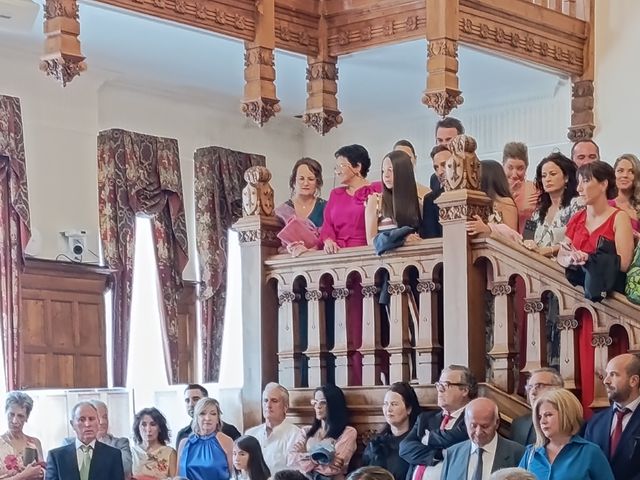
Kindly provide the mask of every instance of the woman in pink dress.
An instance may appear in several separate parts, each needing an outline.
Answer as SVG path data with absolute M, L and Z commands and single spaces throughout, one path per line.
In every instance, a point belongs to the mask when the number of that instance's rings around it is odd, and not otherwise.
M 623 154 L 614 162 L 614 168 L 616 183 L 618 194 L 615 199 L 609 201 L 609 205 L 619 208 L 627 213 L 631 219 L 633 230 L 639 233 L 640 229 L 640 222 L 639 218 L 640 206 L 640 162 L 636 156 L 632 154 Z
M 526 179 L 526 172 L 529 164 L 527 147 L 524 143 L 518 142 L 510 142 L 505 145 L 503 152 L 503 168 L 507 177 L 511 193 L 516 205 L 518 213 L 518 230 L 522 235 L 525 223 L 531 216 L 537 206 L 537 201 L 539 193 L 535 185 L 532 181 Z
M 371 184 L 366 178 L 372 162 L 367 151 L 362 145 L 350 145 L 340 148 L 335 154 L 336 162 L 335 175 L 341 186 L 334 188 L 331 192 L 324 211 L 324 219 L 320 233 L 320 247 L 328 254 L 335 254 L 342 248 L 368 245 L 365 222 L 365 205 L 369 196 L 381 191 L 381 183 Z M 360 282 L 355 282 L 349 287 L 352 292 L 347 299 L 347 346 L 350 365 L 349 372 L 349 385 L 362 385 L 362 355 L 357 350 L 362 344 L 362 290 Z

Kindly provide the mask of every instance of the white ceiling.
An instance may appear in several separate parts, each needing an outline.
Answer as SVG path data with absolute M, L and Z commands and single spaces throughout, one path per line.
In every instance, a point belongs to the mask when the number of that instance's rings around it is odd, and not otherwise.
M 87 58 L 88 68 L 103 74 L 106 81 L 160 89 L 186 97 L 211 98 L 212 105 L 231 101 L 237 106 L 243 94 L 243 44 L 235 40 L 129 13 L 94 3 L 82 3 L 80 10 L 82 52 Z M 339 106 L 351 121 L 387 111 L 417 115 L 426 108 L 419 102 L 425 83 L 426 41 L 415 41 L 353 54 L 339 59 Z M 565 80 L 543 71 L 462 46 L 459 53 L 461 86 L 465 100 L 464 108 L 469 109 L 527 99 L 552 96 Z M 0 0 L 0 45 L 32 52 L 41 52 L 43 43 L 41 6 L 28 0 Z M 276 55 L 277 91 L 284 113 L 294 115 L 303 112 L 305 104 L 305 57 L 278 51 Z M 3 14 L 14 18 L 3 18 Z

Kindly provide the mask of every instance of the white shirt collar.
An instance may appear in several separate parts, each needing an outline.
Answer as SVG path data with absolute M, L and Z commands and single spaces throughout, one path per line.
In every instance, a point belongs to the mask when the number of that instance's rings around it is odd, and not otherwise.
M 484 452 L 491 454 L 493 454 L 496 452 L 497 448 L 498 433 L 496 432 L 492 440 L 487 444 L 483 447 Z M 477 450 L 479 446 L 472 441 L 471 442 L 471 452 L 472 456 Z
M 640 403 L 640 396 L 624 407 L 621 407 L 616 401 L 613 406 L 619 409 L 625 408 L 629 409 L 632 414 L 634 414 L 633 413 Z
M 75 445 L 76 450 L 80 450 L 79 449 L 86 444 L 82 443 L 76 436 Z M 93 441 L 88 444 L 91 448 L 92 450 L 96 450 L 95 449 L 96 440 L 94 439 Z
M 466 407 L 466 405 L 451 413 L 449 413 L 449 415 L 452 419 L 457 421 L 457 420 L 463 413 Z M 442 409 L 443 410 L 443 414 L 447 414 L 448 413 L 446 410 Z

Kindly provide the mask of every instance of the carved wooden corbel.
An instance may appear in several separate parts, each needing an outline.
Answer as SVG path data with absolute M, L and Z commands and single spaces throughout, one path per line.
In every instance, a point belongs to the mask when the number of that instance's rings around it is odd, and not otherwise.
M 442 117 L 446 116 L 455 108 L 463 103 L 463 98 L 459 89 L 457 55 L 459 32 L 459 0 L 426 0 L 427 12 L 426 36 L 428 41 L 427 60 L 427 76 L 426 89 L 422 98 L 422 103 L 436 111 Z
M 572 82 L 572 99 L 571 106 L 572 110 L 571 121 L 571 126 L 569 127 L 568 138 L 573 142 L 591 139 L 593 136 L 595 128 L 594 115 L 594 85 L 592 80 L 584 80 L 574 79 Z
M 46 0 L 44 7 L 44 19 L 43 30 L 46 37 L 45 44 L 45 53 L 41 58 L 40 69 L 50 76 L 61 82 L 63 87 L 86 69 L 85 58 L 81 53 L 80 42 L 78 38 L 80 31 L 80 26 L 78 12 L 78 5 L 76 0 Z
M 275 45 L 275 0 L 258 0 L 255 6 L 255 15 L 256 19 L 255 38 L 253 42 L 245 42 L 244 75 L 245 79 L 244 96 L 241 107 L 242 112 L 261 126 L 280 111 L 279 100 L 276 96 L 274 51 Z

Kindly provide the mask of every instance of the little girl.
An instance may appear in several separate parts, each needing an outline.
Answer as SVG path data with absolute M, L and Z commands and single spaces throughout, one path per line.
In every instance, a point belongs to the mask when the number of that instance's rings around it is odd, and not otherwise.
M 245 435 L 240 437 L 234 442 L 233 451 L 233 456 L 234 478 L 245 480 L 268 480 L 271 475 L 270 471 L 264 460 L 261 447 L 257 439 L 252 436 Z

